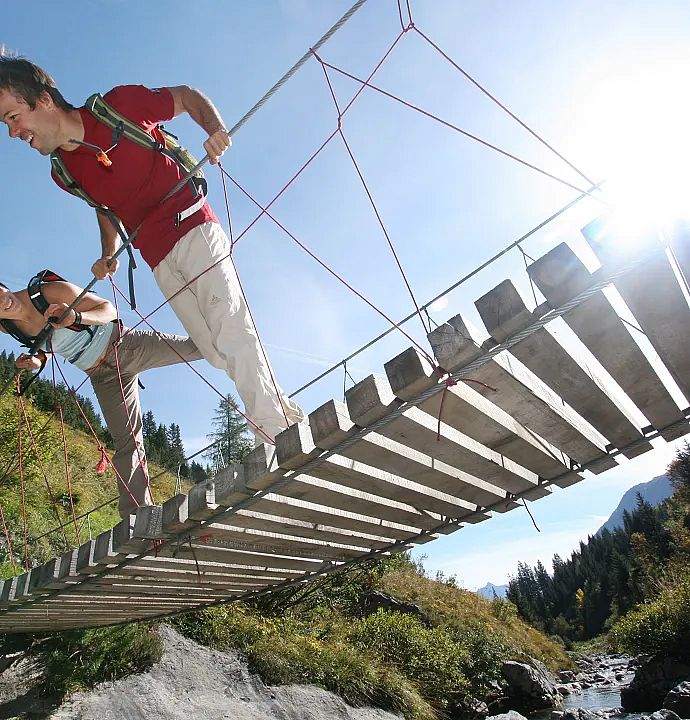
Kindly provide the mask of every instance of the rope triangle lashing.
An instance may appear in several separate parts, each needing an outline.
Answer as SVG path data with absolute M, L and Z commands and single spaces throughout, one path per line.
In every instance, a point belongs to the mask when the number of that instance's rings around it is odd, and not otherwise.
M 426 315 L 429 323 L 429 327 L 431 328 L 432 323 L 437 328 L 439 327 L 439 323 L 434 320 L 431 316 L 427 305 L 425 305 L 422 309 Z
M 17 412 L 18 432 L 18 457 L 19 465 L 20 485 L 21 507 L 23 523 L 24 557 L 24 565 L 27 573 L 30 568 L 28 550 L 28 535 L 26 507 L 25 488 L 24 470 L 23 465 L 22 440 L 22 419 L 20 415 L 18 406 Z M 17 388 L 18 398 L 20 397 L 19 392 L 21 387 L 19 379 L 17 377 Z
M 325 64 L 316 52 L 311 52 L 321 65 L 330 94 L 338 114 L 337 123 L 337 131 L 341 138 L 371 205 L 380 227 L 385 237 L 412 301 L 424 330 L 426 336 L 431 331 L 431 327 L 426 327 L 420 308 L 407 277 L 394 245 L 370 190 L 342 129 L 342 118 L 344 113 L 340 107 Z M 368 77 L 369 81 L 382 65 L 388 54 L 388 52 Z M 354 98 L 348 105 L 346 109 L 352 104 Z M 396 41 L 391 48 L 398 42 Z
M 12 545 L 11 538 L 6 522 L 2 503 L 0 501 L 0 520 L 2 523 L 3 531 L 5 538 L 9 558 L 12 569 L 13 575 L 16 575 L 16 565 L 14 559 L 14 553 Z
M 422 31 L 415 27 L 410 14 L 410 29 L 414 28 L 417 34 L 421 37 L 457 70 L 461 74 L 471 83 L 535 138 L 562 161 L 591 185 L 595 184 L 581 171 L 563 155 L 559 152 L 542 137 L 508 108 L 449 56 L 435 43 L 426 35 Z M 409 1 L 408 3 L 408 14 L 409 12 Z
M 327 272 L 347 288 L 411 342 L 429 362 L 433 364 L 433 359 L 425 348 L 420 345 L 414 338 L 402 329 L 401 324 L 397 323 L 355 288 L 346 280 L 330 267 L 306 246 L 275 217 L 268 209 L 275 199 L 265 206 L 258 202 L 234 177 L 223 170 L 230 181 L 255 205 L 262 211 L 261 216 L 265 215 L 305 252 Z
M 398 11 L 400 23 L 403 32 L 406 32 L 415 27 L 412 18 L 410 4 L 409 0 L 406 0 L 406 7 L 408 19 L 407 25 L 404 23 L 402 6 L 401 4 L 401 0 L 397 0 Z
M 32 447 L 41 471 L 55 516 L 62 531 L 65 543 L 65 549 L 68 550 L 71 546 L 67 537 L 65 528 L 62 524 L 58 509 L 58 504 L 49 483 L 47 474 L 39 453 L 37 435 L 34 434 L 30 419 L 27 412 L 25 403 L 22 395 L 19 395 L 19 405 L 21 409 L 25 423 L 31 439 Z M 76 519 L 75 521 L 75 529 L 76 527 Z

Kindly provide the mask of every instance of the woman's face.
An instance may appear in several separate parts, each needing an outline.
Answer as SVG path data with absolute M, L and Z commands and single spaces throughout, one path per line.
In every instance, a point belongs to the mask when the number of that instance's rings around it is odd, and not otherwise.
M 18 317 L 22 308 L 21 304 L 16 295 L 3 285 L 0 284 L 0 318 L 10 319 Z

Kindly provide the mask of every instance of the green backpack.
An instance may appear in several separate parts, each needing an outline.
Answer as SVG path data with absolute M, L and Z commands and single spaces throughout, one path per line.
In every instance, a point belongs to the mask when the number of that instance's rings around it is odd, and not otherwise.
M 160 143 L 139 125 L 131 121 L 107 103 L 100 94 L 96 93 L 89 97 L 84 106 L 98 121 L 109 127 L 113 131 L 112 146 L 116 146 L 123 137 L 139 146 L 159 152 L 174 161 L 184 175 L 192 170 L 198 163 L 194 156 L 179 143 L 178 138 L 159 125 L 158 128 L 163 136 L 165 143 Z M 67 190 L 98 210 L 107 211 L 106 207 L 93 200 L 76 181 L 66 167 L 59 151 L 54 151 L 50 157 L 52 168 Z M 207 194 L 207 187 L 203 172 L 200 168 L 190 180 L 197 196 Z M 93 146 L 95 150 L 107 157 L 101 148 Z
M 173 161 L 184 176 L 199 164 L 194 156 L 181 145 L 176 137 L 159 125 L 164 142 L 160 143 L 139 125 L 131 121 L 107 103 L 98 92 L 88 98 L 84 106 L 98 121 L 112 129 L 112 148 L 116 146 L 123 137 L 139 146 L 159 152 Z M 126 246 L 129 257 L 128 279 L 131 308 L 135 310 L 136 304 L 134 289 L 133 269 L 137 267 L 130 244 L 133 237 L 129 238 L 122 225 L 110 209 L 91 198 L 74 178 L 65 165 L 58 149 L 50 155 L 52 169 L 67 191 L 83 200 L 98 211 L 106 214 Z M 175 221 L 176 228 L 184 220 L 203 206 L 207 192 L 207 184 L 202 170 L 198 169 L 189 181 L 195 195 L 195 201 L 190 207 L 176 214 Z M 85 143 L 81 143 L 95 150 L 98 161 L 106 165 L 111 164 L 106 153 L 102 148 Z

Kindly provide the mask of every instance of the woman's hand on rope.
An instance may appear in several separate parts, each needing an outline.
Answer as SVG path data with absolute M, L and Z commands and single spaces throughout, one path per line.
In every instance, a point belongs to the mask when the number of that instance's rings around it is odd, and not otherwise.
M 115 274 L 119 267 L 119 259 L 114 259 L 110 256 L 103 256 L 92 265 L 92 274 L 99 280 L 103 280 L 110 274 Z
M 37 370 L 41 368 L 42 364 L 41 355 L 37 355 L 33 356 L 26 353 L 22 353 L 15 359 L 15 366 L 21 370 Z
M 227 149 L 231 147 L 232 142 L 230 137 L 225 129 L 220 129 L 210 135 L 208 139 L 204 143 L 204 148 L 209 158 L 210 164 L 217 164 L 220 158 Z
M 78 313 L 73 307 L 68 312 L 69 305 L 65 303 L 51 303 L 46 310 L 44 314 L 45 319 L 55 328 L 64 328 L 78 322 Z M 59 320 L 66 312 L 66 317 L 60 321 Z

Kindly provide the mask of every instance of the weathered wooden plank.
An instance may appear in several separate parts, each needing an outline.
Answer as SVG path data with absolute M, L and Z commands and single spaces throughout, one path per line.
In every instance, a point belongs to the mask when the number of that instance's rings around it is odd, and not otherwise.
M 483 445 L 472 438 L 443 422 L 439 424 L 437 419 L 416 407 L 412 407 L 376 431 L 394 443 L 398 454 L 416 459 L 419 452 L 432 460 L 438 460 L 473 477 L 480 478 L 504 492 L 517 493 L 538 486 L 538 475 L 524 468 L 509 458 Z M 354 422 L 363 426 L 371 425 L 389 414 L 400 402 L 393 393 L 387 380 L 371 375 L 348 390 L 346 396 L 349 412 Z
M 466 517 L 468 512 L 476 513 L 478 504 L 409 479 L 339 455 L 333 455 L 309 472 L 314 476 L 341 483 L 355 489 L 367 491 L 405 503 L 419 509 L 454 517 Z M 323 449 L 328 450 L 354 435 L 360 428 L 351 420 L 345 404 L 331 399 L 308 416 L 314 444 Z M 504 492 L 485 483 L 487 492 L 482 499 L 489 504 L 504 497 Z M 438 479 L 430 474 L 429 481 L 436 483 Z
M 583 303 L 564 314 L 563 319 L 583 343 L 621 387 L 654 427 L 659 430 L 683 420 L 683 415 L 651 364 L 604 293 L 599 291 Z M 544 296 L 551 307 L 557 308 L 588 288 L 595 282 L 593 275 L 589 272 L 580 258 L 566 243 L 562 243 L 530 265 L 527 270 L 530 276 Z M 687 433 L 690 429 L 687 423 L 682 423 L 675 428 L 660 433 L 669 442 Z
M 381 548 L 391 543 L 392 539 L 378 535 L 357 533 L 351 530 L 331 526 L 324 524 L 315 524 L 284 517 L 247 510 L 241 510 L 229 517 L 229 522 L 236 526 L 258 530 L 310 538 L 324 542 L 344 543 L 353 546 L 369 548 L 377 547 Z M 226 522 L 225 515 L 218 518 L 218 522 Z
M 653 448 L 649 442 L 641 442 L 644 436 L 617 404 L 614 399 L 616 388 L 596 369 L 575 358 L 549 331 L 547 327 L 542 327 L 510 348 L 510 352 L 595 428 L 616 448 L 622 449 L 635 442 L 635 447 L 622 451 L 626 457 L 633 458 Z M 475 305 L 487 329 L 496 342 L 500 343 L 531 325 L 542 313 L 537 309 L 535 317 L 529 310 L 514 284 L 506 279 L 476 301 Z
M 415 348 L 409 348 L 385 364 L 391 391 L 398 398 L 404 401 L 412 400 L 433 387 L 443 386 L 443 390 L 419 403 L 418 408 L 434 417 L 442 417 L 443 422 L 463 432 L 489 448 L 493 449 L 545 479 L 551 480 L 558 478 L 571 484 L 581 479 L 571 470 L 572 460 L 563 452 L 529 429 L 524 427 L 511 416 L 463 381 L 450 386 L 443 380 L 444 375 L 438 368 L 434 368 Z
M 279 514 L 308 522 L 313 522 L 317 525 L 327 519 L 329 523 L 341 527 L 347 525 L 347 529 L 365 533 L 369 532 L 395 540 L 404 540 L 418 532 L 419 528 L 391 522 L 378 518 L 345 511 L 336 511 L 329 507 L 285 496 L 269 493 L 255 505 L 258 511 L 270 514 Z M 441 521 L 441 517 L 428 517 L 429 530 L 434 529 Z M 445 531 L 440 530 L 441 535 Z
M 526 373 L 523 367 L 510 358 L 507 353 L 502 353 L 472 372 L 472 378 L 480 381 L 493 390 L 477 385 L 476 391 L 489 399 L 527 428 L 531 429 L 554 446 L 561 449 L 578 463 L 587 465 L 592 472 L 599 473 L 616 466 L 616 460 L 605 452 L 606 440 L 582 418 L 545 385 Z M 455 372 L 486 353 L 475 331 L 457 314 L 445 324 L 431 332 L 428 336 L 440 366 L 446 371 Z
M 252 543 L 259 543 L 275 552 L 290 553 L 296 550 L 304 550 L 316 553 L 321 557 L 339 560 L 343 560 L 366 553 L 370 549 L 336 543 L 325 543 L 315 539 L 258 530 L 221 523 L 211 523 L 203 528 L 204 537 L 208 538 L 207 542 L 212 543 L 225 539 L 244 541 Z M 232 524 L 233 518 L 229 518 L 227 522 Z
M 232 547 L 229 543 L 223 546 L 218 544 L 208 545 L 193 542 L 191 546 L 187 544 L 181 545 L 175 549 L 165 547 L 161 548 L 161 554 L 168 557 L 172 551 L 176 551 L 176 557 L 196 558 L 201 561 L 222 562 L 230 562 L 255 566 L 268 569 L 289 569 L 305 571 L 313 570 L 323 565 L 323 559 L 298 556 L 298 553 L 287 555 L 273 554 L 256 550 Z
M 357 440 L 352 446 L 342 449 L 342 457 L 374 467 L 384 472 L 404 477 L 420 485 L 431 486 L 440 491 L 455 496 L 459 496 L 464 500 L 473 504 L 490 505 L 505 497 L 505 492 L 486 482 L 472 476 L 437 459 L 372 432 Z M 308 427 L 302 431 L 294 447 L 297 455 L 310 454 L 315 440 L 307 433 Z
M 686 398 L 690 400 L 690 354 L 687 350 L 687 339 L 690 335 L 690 314 L 687 303 L 673 270 L 657 237 L 651 232 L 634 248 L 607 217 L 599 217 L 583 228 L 582 232 L 602 264 L 602 274 L 607 275 L 633 258 L 640 247 L 648 249 L 657 246 L 659 253 L 616 280 L 614 284 L 624 301 Z

